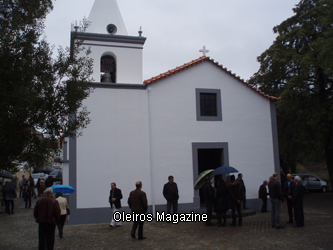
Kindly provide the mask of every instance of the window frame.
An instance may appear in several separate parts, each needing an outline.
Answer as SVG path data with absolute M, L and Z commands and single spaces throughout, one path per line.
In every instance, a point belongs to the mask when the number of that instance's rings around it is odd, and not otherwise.
M 219 89 L 209 89 L 197 88 L 195 89 L 196 99 L 196 115 L 197 121 L 222 121 L 222 107 L 221 94 L 221 90 Z M 201 116 L 200 94 L 203 94 L 201 93 L 214 94 L 216 95 L 216 116 Z

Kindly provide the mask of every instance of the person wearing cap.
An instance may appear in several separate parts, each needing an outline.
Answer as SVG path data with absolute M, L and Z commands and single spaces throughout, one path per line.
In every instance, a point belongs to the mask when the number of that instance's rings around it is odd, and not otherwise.
M 173 214 L 177 213 L 178 209 L 178 201 L 179 197 L 177 184 L 174 181 L 174 177 L 170 175 L 168 178 L 169 181 L 164 185 L 163 191 L 163 195 L 164 197 L 167 201 L 167 213 L 171 214 L 170 213 L 171 211 L 171 207 L 173 207 Z
M 303 200 L 305 189 L 301 182 L 301 178 L 299 176 L 295 176 L 297 177 L 294 177 L 294 183 L 295 183 L 292 195 L 292 202 L 294 209 L 294 216 L 296 224 L 294 227 L 303 227 L 304 225 L 304 219 L 303 204 Z

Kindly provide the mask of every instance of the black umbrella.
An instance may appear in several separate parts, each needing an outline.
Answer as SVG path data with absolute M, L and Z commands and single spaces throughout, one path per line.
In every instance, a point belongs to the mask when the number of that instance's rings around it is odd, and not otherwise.
M 239 171 L 234 168 L 230 166 L 222 166 L 217 168 L 211 173 L 215 175 L 225 174 L 234 173 L 238 172 Z
M 14 178 L 11 174 L 1 171 L 0 173 L 0 177 L 6 178 L 9 179 L 13 179 Z

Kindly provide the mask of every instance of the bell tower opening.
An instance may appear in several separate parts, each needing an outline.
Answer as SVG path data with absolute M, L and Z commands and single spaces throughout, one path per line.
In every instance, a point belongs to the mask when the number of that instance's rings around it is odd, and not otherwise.
M 116 61 L 114 57 L 110 55 L 105 55 L 101 57 L 101 61 L 100 63 L 101 67 L 100 71 L 103 73 L 101 77 L 101 81 L 103 82 L 107 82 L 116 83 Z

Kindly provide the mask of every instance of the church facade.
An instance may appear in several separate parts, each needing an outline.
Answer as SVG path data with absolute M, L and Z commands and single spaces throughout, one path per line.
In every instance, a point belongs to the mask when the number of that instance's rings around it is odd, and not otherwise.
M 94 60 L 94 77 L 97 81 L 91 84 L 95 91 L 83 102 L 90 112 L 91 122 L 83 132 L 83 136 L 65 139 L 63 150 L 63 182 L 75 188 L 76 192 L 69 195 L 71 214 L 69 220 L 69 224 L 107 222 L 111 220 L 111 212 L 108 200 L 111 182 L 115 182 L 122 191 L 122 211 L 130 212 L 127 203 L 129 192 L 135 188 L 135 182 L 139 180 L 143 183 L 143 190 L 147 193 L 149 212 L 153 214 L 166 210 L 166 202 L 162 194 L 163 186 L 168 180 L 168 175 L 173 175 L 179 190 L 179 213 L 201 210 L 200 192 L 193 187 L 197 176 L 206 169 L 213 169 L 223 165 L 231 165 L 243 174 L 247 192 L 247 207 L 257 209 L 262 205 L 258 198 L 258 190 L 263 181 L 279 170 L 278 145 L 275 112 L 275 98 L 258 91 L 206 55 L 152 78 L 142 81 L 142 51 L 146 38 L 141 36 L 128 36 L 115 0 L 110 1 L 96 0 L 88 18 L 92 23 L 86 32 L 75 31 L 77 39 L 84 39 L 84 46 L 90 46 Z M 109 9 L 108 15 L 111 20 L 99 18 L 104 9 Z

